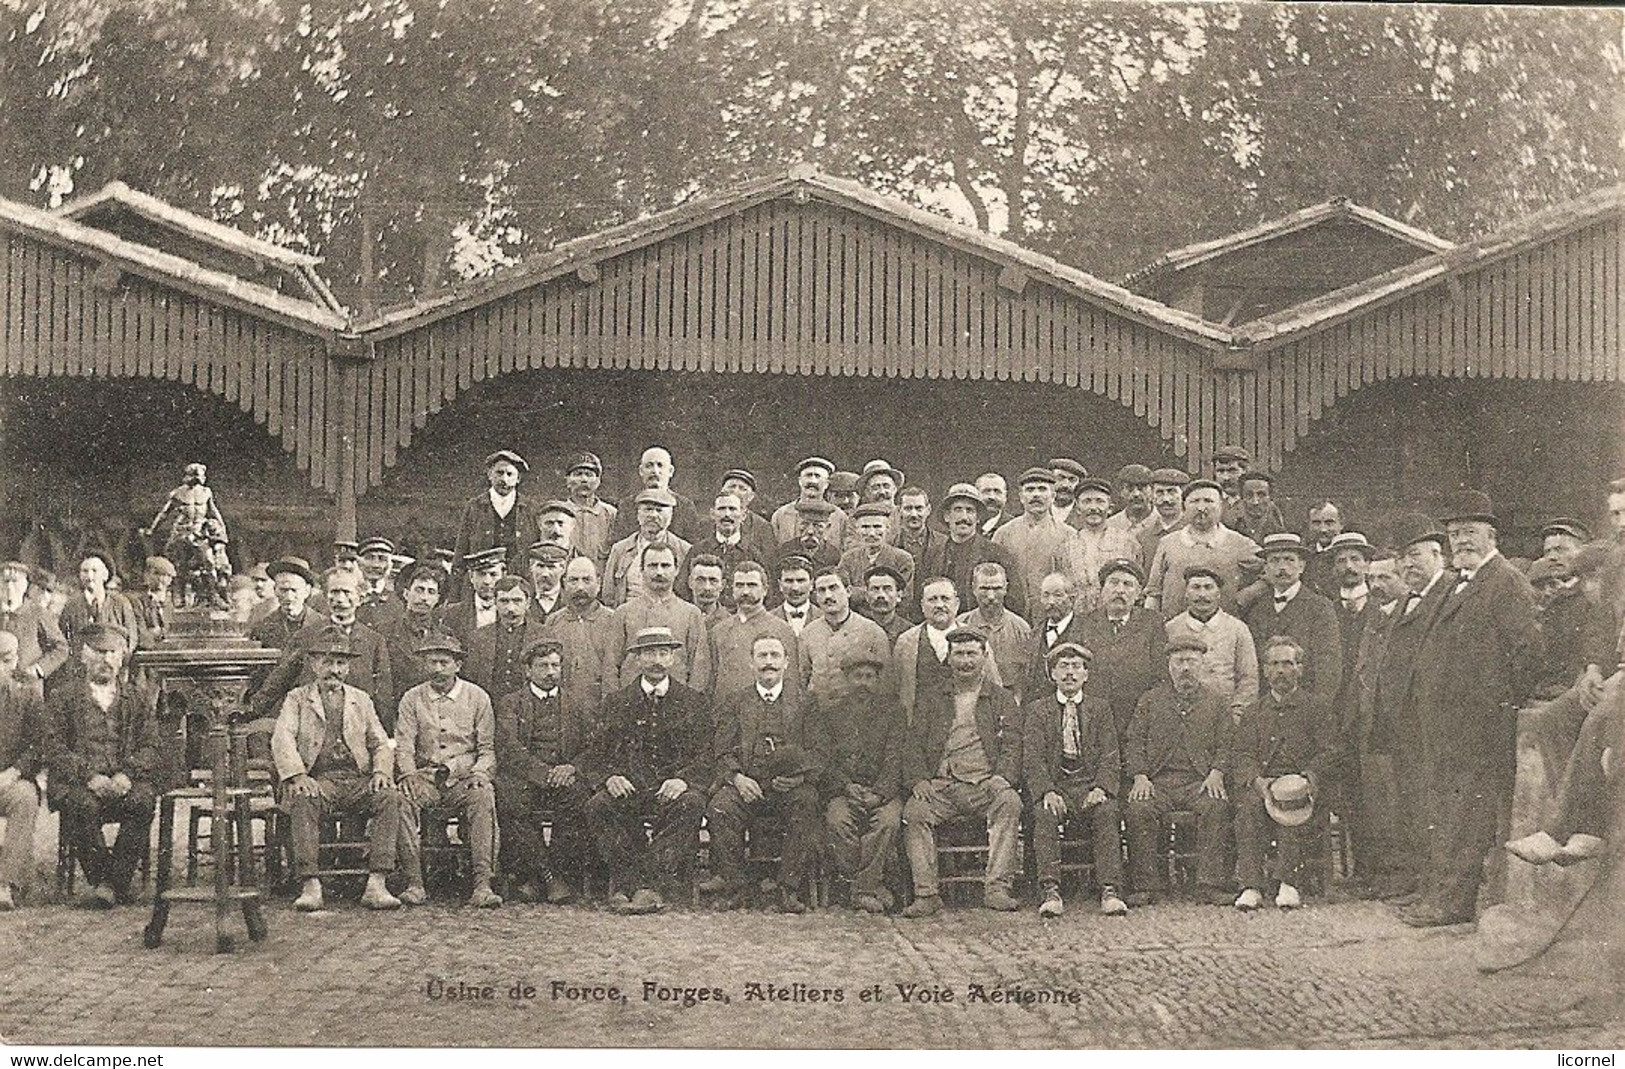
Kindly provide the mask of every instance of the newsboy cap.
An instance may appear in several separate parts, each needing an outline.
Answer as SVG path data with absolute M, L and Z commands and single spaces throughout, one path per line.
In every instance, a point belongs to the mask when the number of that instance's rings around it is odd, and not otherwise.
M 1120 468 L 1116 474 L 1115 478 L 1118 483 L 1131 486 L 1142 485 L 1148 485 L 1154 482 L 1154 473 L 1148 466 L 1138 463 L 1129 463 Z
M 1167 639 L 1166 652 L 1170 654 L 1181 651 L 1192 651 L 1206 654 L 1208 647 L 1206 641 L 1187 628 L 1178 628 Z
M 1058 643 L 1047 652 L 1046 657 L 1047 663 L 1052 666 L 1060 659 L 1065 656 L 1072 656 L 1082 658 L 1086 668 L 1092 666 L 1093 654 L 1091 650 L 1079 643 L 1067 641 Z
M 1182 500 L 1186 500 L 1195 493 L 1202 490 L 1212 490 L 1222 495 L 1223 489 L 1219 483 L 1210 479 L 1195 479 L 1187 482 L 1184 486 L 1182 492 Z
M 419 656 L 433 652 L 439 652 L 448 653 L 460 659 L 465 655 L 464 647 L 455 636 L 448 634 L 429 634 L 418 642 L 413 652 Z
M 1232 444 L 1224 444 L 1217 448 L 1213 455 L 1213 462 L 1233 462 L 1238 461 L 1251 464 L 1252 458 L 1250 452 L 1243 447 Z
M 117 623 L 93 623 L 84 628 L 82 635 L 83 645 L 101 651 L 127 650 L 131 643 L 131 635 L 127 629 Z
M 1088 478 L 1088 470 L 1081 462 L 1069 457 L 1059 457 L 1051 459 L 1047 464 L 1052 471 L 1064 472 L 1078 479 Z
M 669 490 L 650 488 L 639 491 L 634 500 L 634 504 L 640 506 L 646 504 L 666 508 L 675 508 L 677 501 L 676 497 Z
M 819 456 L 811 456 L 798 463 L 794 470 L 794 474 L 798 476 L 805 470 L 812 468 L 822 469 L 827 475 L 833 475 L 837 470 L 834 462 Z
M 514 451 L 503 449 L 492 453 L 485 457 L 484 466 L 488 469 L 500 462 L 510 463 L 522 473 L 529 473 L 529 464 L 518 454 Z
M 578 509 L 572 503 L 559 499 L 547 500 L 537 511 L 538 517 L 554 513 L 560 513 L 575 519 L 579 514 Z
M 879 516 L 891 519 L 894 513 L 892 507 L 882 502 L 870 502 L 858 506 L 850 515 L 855 519 L 871 516 Z
M 1151 482 L 1155 485 L 1186 486 L 1191 480 L 1190 474 L 1180 469 L 1169 467 L 1153 470 Z
M 1053 469 L 1035 466 L 1029 468 L 1022 472 L 1018 479 L 1018 486 L 1024 487 L 1029 484 L 1041 482 L 1054 485 L 1056 481 Z

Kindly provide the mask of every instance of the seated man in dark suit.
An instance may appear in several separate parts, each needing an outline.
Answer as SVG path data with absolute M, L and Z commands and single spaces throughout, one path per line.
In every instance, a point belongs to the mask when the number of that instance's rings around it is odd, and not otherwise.
M 916 898 L 902 913 L 908 917 L 926 917 L 940 911 L 936 826 L 960 817 L 977 816 L 987 821 L 989 848 L 983 900 L 988 908 L 1007 913 L 1020 908 L 1012 892 L 1023 802 L 1013 786 L 1022 769 L 1019 713 L 1010 692 L 987 677 L 984 667 L 989 655 L 984 634 L 961 626 L 948 633 L 950 678 L 948 686 L 919 693 L 904 752 L 904 783 L 912 784 L 912 794 L 904 806 L 905 846 L 913 877 Z
M 753 641 L 751 653 L 757 681 L 749 688 L 717 698 L 714 754 L 718 781 L 707 812 L 713 877 L 700 886 L 702 891 L 722 894 L 718 908 L 736 908 L 747 899 L 746 827 L 759 828 L 770 820 L 782 826 L 783 842 L 777 876 L 780 912 L 805 913 L 807 906 L 801 897 L 803 885 L 816 859 L 819 843 L 819 797 L 804 735 L 807 700 L 785 691 L 786 651 L 782 639 L 764 634 Z
M 1167 632 L 1161 614 L 1141 607 L 1144 590 L 1144 573 L 1133 561 L 1121 558 L 1106 562 L 1099 570 L 1101 606 L 1086 616 L 1081 616 L 1072 630 L 1076 637 L 1071 640 L 1091 651 L 1093 659 L 1089 672 L 1089 693 L 1104 698 L 1112 709 L 1117 737 L 1121 743 L 1140 698 L 1165 677 Z
M 1197 881 L 1204 899 L 1216 905 L 1232 903 L 1225 872 L 1224 833 L 1230 810 L 1224 779 L 1229 763 L 1230 713 L 1228 699 L 1202 686 L 1201 676 L 1206 644 L 1198 635 L 1181 631 L 1170 637 L 1168 645 L 1169 679 L 1142 697 L 1130 725 L 1125 750 L 1125 773 L 1132 778 L 1125 815 L 1130 848 L 1129 857 L 1134 904 L 1146 903 L 1166 890 L 1166 873 L 1161 864 L 1169 814 L 1178 810 L 1194 810 L 1197 822 Z
M 1077 829 L 1087 825 L 1092 836 L 1094 872 L 1100 889 L 1102 914 L 1123 915 L 1128 908 L 1118 893 L 1123 877 L 1120 825 L 1121 760 L 1116 728 L 1110 707 L 1104 699 L 1084 692 L 1093 658 L 1090 650 L 1068 641 L 1049 650 L 1050 672 L 1056 686 L 1048 692 L 1030 696 L 1023 710 L 1023 763 L 1025 784 L 1035 807 L 1033 817 L 1033 840 L 1043 901 L 1038 912 L 1044 917 L 1062 916 L 1060 836 L 1062 825 Z
M 841 664 L 848 686 L 840 700 L 815 703 L 809 711 L 808 740 L 818 765 L 822 794 L 828 799 L 825 814 L 829 853 L 835 878 L 851 882 L 853 908 L 875 914 L 887 912 L 895 902 L 886 885 L 886 871 L 894 863 L 902 810 L 899 759 L 906 722 L 896 697 L 879 686 L 886 666 L 881 659 L 855 649 L 844 656 Z
M 523 651 L 526 685 L 498 699 L 496 707 L 497 771 L 497 807 L 501 836 L 501 866 L 521 901 L 535 901 L 542 894 L 550 905 L 567 903 L 573 896 L 570 879 L 580 879 L 585 845 L 585 805 L 588 793 L 581 767 L 594 709 L 566 706 L 567 691 L 561 688 L 564 650 L 558 639 L 534 638 Z M 548 844 L 543 835 L 543 819 L 552 820 L 552 841 Z
M 84 904 L 102 907 L 133 902 L 130 883 L 146 851 L 157 791 L 154 780 L 159 758 L 152 734 L 153 695 L 139 692 L 122 674 L 131 645 L 129 633 L 119 625 L 92 623 L 80 631 L 82 674 L 54 689 L 47 705 L 50 738 L 48 746 L 49 802 L 61 815 L 62 835 L 71 842 L 90 890 Z M 117 821 L 118 835 L 111 849 L 103 842 L 102 825 Z
M 661 888 L 671 890 L 692 870 L 711 785 L 713 732 L 710 705 L 705 695 L 673 680 L 670 669 L 682 644 L 667 627 L 653 627 L 638 631 L 626 648 L 639 670 L 631 684 L 608 696 L 591 744 L 584 780 L 595 792 L 586 805 L 587 825 L 602 859 L 620 888 L 610 899 L 611 909 L 622 914 L 648 914 L 665 906 Z M 653 843 L 646 840 L 643 823 L 653 823 Z
M 1326 784 L 1337 757 L 1337 727 L 1326 701 L 1302 686 L 1305 651 L 1293 637 L 1277 635 L 1264 641 L 1263 658 L 1267 686 L 1257 708 L 1248 712 L 1235 731 L 1233 750 L 1236 789 L 1235 822 L 1238 873 L 1243 889 L 1234 905 L 1245 912 L 1260 907 L 1265 881 L 1265 851 L 1272 833 L 1278 841 L 1276 905 L 1283 909 L 1299 908 L 1304 856 L 1314 849 L 1321 826 L 1282 794 L 1289 787 L 1298 794 L 1306 787 L 1310 799 Z M 1276 785 L 1284 777 L 1301 777 L 1303 784 Z

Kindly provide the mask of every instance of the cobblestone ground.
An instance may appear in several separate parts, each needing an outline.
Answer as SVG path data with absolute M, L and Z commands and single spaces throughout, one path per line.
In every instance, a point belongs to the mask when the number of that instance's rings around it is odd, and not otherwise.
M 833 909 L 799 917 L 678 911 L 655 917 L 619 918 L 597 909 L 514 906 L 479 914 L 440 905 L 379 917 L 347 901 L 310 917 L 274 905 L 269 941 L 228 956 L 213 954 L 212 916 L 206 909 L 178 907 L 162 949 L 141 948 L 142 909 L 99 914 L 47 905 L 0 916 L 0 948 L 8 961 L 0 983 L 0 1038 L 38 1044 L 459 1045 L 898 1047 L 922 1046 L 1617 1047 L 1625 1043 L 1625 1027 L 1580 1004 L 1574 985 L 1550 977 L 1479 974 L 1464 928 L 1417 933 L 1376 903 L 1323 904 L 1295 914 L 1238 915 L 1227 909 L 1171 903 L 1110 920 L 1078 908 L 1056 924 L 962 907 L 925 921 L 868 918 Z M 969 1002 L 971 986 L 1077 993 L 1078 1004 Z M 753 1001 L 751 984 L 844 989 L 843 1002 Z M 625 1001 L 555 1001 L 553 981 L 583 988 L 617 986 Z M 491 1001 L 432 999 L 431 980 L 493 988 Z M 898 984 L 951 992 L 953 1002 L 905 1002 Z M 682 989 L 717 988 L 723 1002 L 684 1000 Z M 531 1000 L 508 997 L 516 981 L 536 988 Z M 676 995 L 645 999 L 645 981 Z M 877 985 L 881 1001 L 863 1002 L 860 993 Z

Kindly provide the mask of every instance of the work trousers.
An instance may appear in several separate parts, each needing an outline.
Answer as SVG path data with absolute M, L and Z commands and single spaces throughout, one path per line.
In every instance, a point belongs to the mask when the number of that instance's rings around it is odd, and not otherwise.
M 1128 833 L 1131 883 L 1138 892 L 1166 890 L 1167 879 L 1163 856 L 1170 814 L 1179 811 L 1194 811 L 1197 824 L 1197 882 L 1204 887 L 1223 887 L 1228 884 L 1225 861 L 1225 832 L 1230 813 L 1230 802 L 1210 797 L 1202 791 L 1203 777 L 1195 773 L 1162 775 L 1152 780 L 1153 797 L 1145 801 L 1127 800 L 1125 818 Z
M 853 894 L 879 895 L 884 887 L 887 870 L 895 861 L 897 840 L 904 804 L 895 798 L 870 807 L 843 795 L 831 799 L 825 808 L 825 822 L 829 854 L 836 877 L 851 881 Z
M 659 783 L 640 785 L 629 797 L 615 798 L 601 787 L 586 804 L 586 825 L 602 860 L 621 892 L 672 887 L 692 871 L 698 845 L 698 834 L 707 809 L 706 795 L 692 787 L 668 803 L 657 798 Z M 652 825 L 652 843 L 643 828 L 646 819 Z
M 989 850 L 984 882 L 987 888 L 1009 891 L 1013 886 L 1019 840 L 1022 805 L 1020 796 L 1013 788 L 993 789 L 985 781 L 974 784 L 946 778 L 934 778 L 928 782 L 926 790 L 909 798 L 903 808 L 905 850 L 910 864 L 916 898 L 933 897 L 939 893 L 939 872 L 935 833 L 938 825 L 960 817 L 979 816 L 986 820 L 988 831 Z
M 1310 820 L 1295 826 L 1280 825 L 1268 814 L 1263 796 L 1249 783 L 1241 789 L 1235 798 L 1235 825 L 1237 856 L 1237 877 L 1243 889 L 1264 890 L 1266 878 L 1266 855 L 1272 837 L 1277 845 L 1275 876 L 1282 883 L 1301 889 L 1305 872 L 1305 862 L 1319 843 L 1323 824 L 1318 811 Z
M 578 783 L 568 787 L 550 787 L 503 781 L 498 786 L 496 797 L 498 823 L 501 830 L 500 858 L 502 870 L 508 879 L 521 883 L 541 883 L 550 875 L 573 878 L 580 876 L 584 861 L 586 826 L 585 807 L 589 793 Z M 551 844 L 544 835 L 544 825 L 550 821 L 552 827 Z
M 6 822 L 4 845 L 0 849 L 0 886 L 22 887 L 28 883 L 33 867 L 33 836 L 40 798 L 38 788 L 32 777 L 21 777 L 0 790 L 0 815 Z
M 403 798 L 400 843 L 401 861 L 409 886 L 420 887 L 423 882 L 421 835 L 423 810 L 452 810 L 460 819 L 462 840 L 470 846 L 474 882 L 488 882 L 493 874 L 497 843 L 497 825 L 495 791 L 490 781 L 464 776 L 439 785 L 419 778 L 412 782 L 416 797 L 410 800 Z
M 100 799 L 87 790 L 72 792 L 60 802 L 61 833 L 72 845 L 87 882 L 94 887 L 107 886 L 121 897 L 127 895 L 134 875 L 148 848 L 151 824 L 155 808 L 155 790 L 149 783 L 136 782 L 124 796 Z M 108 848 L 102 834 L 102 825 L 116 822 L 119 828 L 113 845 Z
M 782 888 L 799 894 L 814 865 L 819 843 L 819 799 L 816 789 L 807 783 L 784 793 L 765 786 L 761 799 L 747 804 L 732 784 L 726 784 L 712 794 L 706 816 L 710 837 L 710 861 L 712 870 L 736 889 L 746 882 L 746 829 L 760 829 L 767 825 L 777 825 L 783 836 L 776 878 Z
M 1108 797 L 1097 805 L 1085 809 L 1085 800 L 1091 789 L 1089 784 L 1069 785 L 1064 777 L 1053 787 L 1066 803 L 1066 815 L 1058 820 L 1042 805 L 1042 797 L 1033 798 L 1033 843 L 1040 887 L 1045 890 L 1059 888 L 1061 873 L 1061 844 L 1063 831 L 1080 834 L 1086 829 L 1091 836 L 1093 865 L 1096 883 L 1102 887 L 1120 888 L 1123 878 L 1121 827 L 1121 808 L 1115 799 Z
M 366 817 L 369 844 L 368 867 L 370 872 L 387 874 L 396 868 L 397 846 L 404 798 L 395 787 L 376 792 L 371 790 L 371 776 L 357 772 L 325 772 L 312 777 L 320 791 L 316 797 L 301 797 L 284 788 L 282 792 L 282 805 L 289 813 L 294 875 L 301 880 L 317 875 L 321 828 L 325 818 L 336 815 L 343 818 Z

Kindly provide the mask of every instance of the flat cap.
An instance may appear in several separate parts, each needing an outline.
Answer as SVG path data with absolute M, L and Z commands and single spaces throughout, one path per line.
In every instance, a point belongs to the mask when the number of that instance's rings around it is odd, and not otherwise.
M 537 515 L 542 516 L 552 513 L 560 513 L 575 519 L 579 514 L 579 510 L 572 503 L 559 499 L 553 499 L 545 502 L 538 510 Z
M 1155 469 L 1152 473 L 1152 484 L 1159 485 L 1184 486 L 1191 481 L 1190 474 L 1180 469 L 1169 467 Z
M 949 630 L 945 638 L 949 643 L 974 641 L 985 647 L 988 645 L 988 638 L 985 632 L 975 627 L 960 625 Z
M 465 655 L 464 647 L 455 636 L 448 634 L 430 634 L 421 639 L 414 649 L 414 653 L 421 655 L 433 652 L 440 652 L 449 653 L 459 658 Z
M 502 449 L 494 452 L 484 457 L 484 466 L 488 469 L 500 462 L 506 462 L 512 465 L 522 473 L 528 473 L 530 469 L 528 464 L 523 457 L 511 450 Z
M 131 635 L 127 629 L 115 623 L 100 622 L 91 624 L 82 630 L 83 644 L 99 651 L 108 651 L 128 649 L 131 643 Z
M 650 505 L 667 508 L 675 508 L 677 501 L 676 497 L 668 490 L 656 488 L 650 488 L 639 491 L 634 500 L 635 505 Z
M 815 468 L 823 470 L 828 475 L 832 475 L 837 471 L 835 463 L 823 457 L 817 456 L 812 456 L 799 461 L 794 470 L 794 474 L 798 475 L 809 468 Z
M 874 654 L 862 649 L 854 648 L 845 652 L 841 658 L 840 667 L 842 671 L 849 671 L 864 666 L 870 666 L 883 672 L 887 666 L 883 660 Z
M 828 493 L 856 493 L 861 478 L 857 473 L 848 471 L 836 471 L 830 475 L 828 482 Z
M 246 574 L 250 579 L 259 580 L 268 580 L 271 578 L 267 571 L 267 565 L 263 562 L 258 562 L 251 567 Z
M 1081 462 L 1069 457 L 1052 458 L 1047 464 L 1052 471 L 1064 472 L 1078 479 L 1088 478 L 1088 470 Z
M 865 583 L 876 577 L 891 577 L 901 591 L 905 584 L 905 580 L 900 571 L 888 565 L 882 564 L 877 564 L 864 571 L 863 578 Z
M 1126 485 L 1150 485 L 1154 480 L 1152 470 L 1146 465 L 1138 463 L 1129 463 L 1120 468 L 1116 474 L 1115 478 L 1118 483 Z
M 1042 482 L 1052 485 L 1056 482 L 1054 471 L 1049 468 L 1033 466 L 1023 471 L 1017 480 L 1018 486 L 1025 486 L 1032 483 Z
M 721 479 L 721 484 L 725 484 L 731 481 L 738 481 L 744 483 L 754 491 L 758 486 L 755 475 L 747 469 L 737 468 L 725 471 Z
M 1263 482 L 1273 487 L 1276 480 L 1270 473 L 1261 469 L 1251 469 L 1243 474 L 1238 481 L 1240 485 L 1251 481 Z
M 562 656 L 563 652 L 563 643 L 556 638 L 540 637 L 529 640 L 523 649 L 521 656 L 521 663 L 527 665 L 537 656 L 556 653 Z
M 302 577 L 307 583 L 314 585 L 316 581 L 311 565 L 305 559 L 295 556 L 285 556 L 270 563 L 266 568 L 267 574 L 273 579 L 282 574 L 292 574 Z
M 851 514 L 853 519 L 871 516 L 880 516 L 890 519 L 894 513 L 892 507 L 882 502 L 870 502 L 858 506 Z
M 1098 570 L 1097 579 L 1103 586 L 1108 576 L 1119 572 L 1131 575 L 1143 586 L 1146 581 L 1146 576 L 1138 564 L 1127 558 L 1114 558 L 1104 563 Z
M 1193 494 L 1202 490 L 1211 490 L 1222 495 L 1223 490 L 1220 484 L 1210 479 L 1195 479 L 1187 482 L 1182 491 L 1182 500 L 1187 500 Z
M 816 519 L 827 519 L 836 511 L 836 507 L 824 501 L 797 501 L 794 505 L 794 511 L 800 515 Z
M 1081 658 L 1086 667 L 1092 666 L 1093 654 L 1091 650 L 1078 643 L 1068 641 L 1058 643 L 1049 650 L 1046 655 L 1047 662 L 1052 665 L 1064 656 L 1071 656 Z
M 1089 491 L 1103 494 L 1109 498 L 1113 492 L 1113 487 L 1109 481 L 1098 477 L 1088 477 L 1080 480 L 1075 491 L 1079 495 Z
M 1231 462 L 1238 461 L 1245 463 L 1251 463 L 1252 459 L 1250 452 L 1243 447 L 1233 444 L 1225 444 L 1218 447 L 1213 454 L 1213 459 L 1215 463 L 1223 461 Z
M 382 536 L 372 536 L 360 542 L 358 549 L 358 553 L 363 555 L 375 552 L 381 552 L 391 555 L 395 554 L 396 547 L 392 540 Z
M 975 486 L 969 483 L 960 482 L 950 486 L 942 498 L 944 508 L 956 500 L 962 500 L 975 505 L 980 510 L 984 504 Z
M 1181 577 L 1186 582 L 1193 578 L 1210 578 L 1222 588 L 1225 584 L 1224 578 L 1216 569 L 1203 565 L 1192 565 L 1183 569 Z
M 507 552 L 506 547 L 494 546 L 464 555 L 462 559 L 463 564 L 471 570 L 478 570 L 505 563 Z
M 1576 539 L 1583 543 L 1591 541 L 1591 535 L 1588 527 L 1580 520 L 1570 517 L 1554 517 L 1546 522 L 1539 533 L 1542 539 L 1553 534 L 1567 535 Z
M 165 556 L 158 555 L 146 557 L 143 568 L 146 572 L 166 575 L 173 578 L 178 574 L 174 564 Z
M 1167 639 L 1166 653 L 1170 654 L 1181 651 L 1193 651 L 1206 654 L 1208 647 L 1206 641 L 1187 628 L 1177 628 Z
M 634 652 L 642 650 L 662 648 L 673 649 L 681 648 L 684 644 L 669 627 L 650 627 L 639 630 L 627 645 L 627 652 Z
M 595 453 L 584 451 L 575 454 L 566 470 L 566 475 L 581 470 L 588 470 L 601 476 L 603 470 L 601 460 Z
M 527 551 L 527 555 L 530 560 L 546 563 L 556 563 L 568 560 L 571 555 L 571 549 L 557 542 L 539 541 L 530 546 Z

